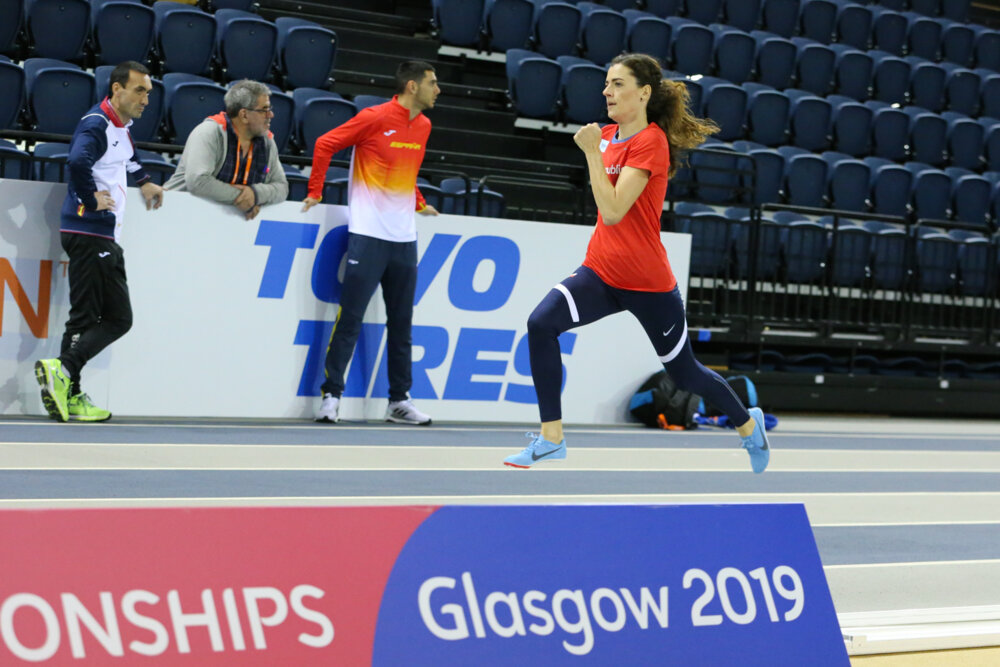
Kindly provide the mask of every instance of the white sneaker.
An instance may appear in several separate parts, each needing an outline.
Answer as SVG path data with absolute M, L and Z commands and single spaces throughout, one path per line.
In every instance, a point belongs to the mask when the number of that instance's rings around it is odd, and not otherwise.
M 322 404 L 318 415 L 315 421 L 329 423 L 335 423 L 339 421 L 339 406 L 340 398 L 336 397 L 329 393 L 323 394 Z
M 387 408 L 385 417 L 385 421 L 413 425 L 430 425 L 432 421 L 431 417 L 419 411 L 413 404 L 411 400 L 407 399 L 406 400 L 395 402 L 390 402 Z

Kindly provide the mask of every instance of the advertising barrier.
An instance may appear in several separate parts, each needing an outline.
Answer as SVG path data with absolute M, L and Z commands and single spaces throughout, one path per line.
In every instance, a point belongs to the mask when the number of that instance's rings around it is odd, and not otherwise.
M 122 509 L 0 511 L 0 562 L 5 578 L 0 590 L 0 664 L 329 665 L 359 666 L 524 665 L 644 665 L 847 666 L 849 662 L 804 506 L 784 505 L 579 506 Z
M 133 329 L 86 366 L 83 387 L 95 401 L 119 415 L 241 417 L 312 417 L 317 407 L 325 353 L 337 312 L 347 235 L 347 208 L 322 204 L 303 214 L 295 201 L 267 207 L 256 220 L 246 221 L 235 210 L 182 193 L 168 192 L 161 210 L 144 211 L 138 191 L 131 188 L 122 241 L 134 314 Z M 418 280 L 414 315 L 413 398 L 436 420 L 536 422 L 538 417 L 529 366 L 526 327 L 527 316 L 548 291 L 582 263 L 592 227 L 444 215 L 418 218 Z M 67 261 L 59 243 L 58 220 L 66 185 L 0 179 L 0 281 L 4 290 L 0 323 L 0 403 L 4 414 L 44 414 L 31 368 L 37 358 L 57 356 L 68 309 Z M 564 420 L 583 424 L 628 422 L 627 401 L 640 382 L 661 366 L 640 325 L 626 312 L 561 336 L 564 372 Z M 388 391 L 384 353 L 384 306 L 379 292 L 372 302 L 347 377 L 341 416 L 348 419 L 381 419 Z M 690 251 L 689 235 L 661 234 L 683 294 L 686 290 Z

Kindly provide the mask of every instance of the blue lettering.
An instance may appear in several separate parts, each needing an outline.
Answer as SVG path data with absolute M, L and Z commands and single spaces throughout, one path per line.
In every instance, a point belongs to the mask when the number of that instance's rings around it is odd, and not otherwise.
M 411 364 L 412 384 L 409 394 L 413 399 L 431 399 L 435 400 L 439 398 L 428 375 L 428 370 L 440 367 L 447 357 L 449 341 L 448 331 L 444 327 L 428 326 L 412 326 L 412 344 L 414 349 L 421 348 L 424 354 L 418 359 L 414 359 Z M 387 345 L 380 362 L 371 396 L 381 398 L 388 397 L 389 391 L 387 367 L 388 349 Z
M 496 236 L 479 236 L 470 239 L 463 244 L 455 258 L 449 281 L 448 290 L 450 302 L 457 308 L 470 311 L 485 311 L 496 310 L 505 304 L 511 295 L 518 275 L 520 258 L 518 245 L 508 238 Z M 488 288 L 482 292 L 476 291 L 472 283 L 480 263 L 488 260 L 494 264 L 494 275 Z
M 458 235 L 446 234 L 435 234 L 428 245 L 418 263 L 417 280 L 414 299 L 414 305 L 418 304 L 458 242 L 462 238 Z
M 283 298 L 291 270 L 296 250 L 300 248 L 314 248 L 320 225 L 267 220 L 261 220 L 254 245 L 269 246 L 270 250 L 261 281 L 257 298 Z
M 443 398 L 447 399 L 495 401 L 499 399 L 502 383 L 473 381 L 472 375 L 490 375 L 502 377 L 506 374 L 507 360 L 485 360 L 479 358 L 479 352 L 510 352 L 516 331 L 466 328 L 460 330 Z
M 348 225 L 341 225 L 330 230 L 322 240 L 316 254 L 313 266 L 312 277 L 312 289 L 316 299 L 329 303 L 339 303 L 342 285 L 338 277 L 339 268 L 343 257 L 346 252 L 348 243 Z
M 301 320 L 294 339 L 294 345 L 308 345 L 308 351 L 296 396 L 319 396 L 325 377 L 325 358 L 335 323 L 326 321 Z M 362 328 L 345 384 L 344 396 L 366 396 L 385 325 L 364 323 Z
M 533 404 L 537 403 L 537 396 L 533 384 L 522 384 L 508 383 L 504 397 L 504 400 L 518 403 Z M 530 358 L 530 352 L 528 342 L 528 334 L 524 334 L 517 345 L 514 356 L 514 370 L 522 376 L 531 377 Z M 559 336 L 559 341 L 561 354 L 567 355 L 572 354 L 575 344 L 577 333 L 565 332 Z M 564 390 L 567 379 L 567 369 L 563 363 L 562 368 L 562 380 L 561 391 Z

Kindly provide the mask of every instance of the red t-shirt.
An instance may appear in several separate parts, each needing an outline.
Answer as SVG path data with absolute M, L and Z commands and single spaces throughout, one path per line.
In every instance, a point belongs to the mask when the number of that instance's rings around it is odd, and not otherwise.
M 647 127 L 631 137 L 622 140 L 615 137 L 619 127 L 614 123 L 602 128 L 602 159 L 611 184 L 615 185 L 623 168 L 630 167 L 646 170 L 650 173 L 649 181 L 633 205 L 616 225 L 605 225 L 599 212 L 595 230 L 589 243 L 584 265 L 593 270 L 604 282 L 615 288 L 639 291 L 664 292 L 673 290 L 677 285 L 660 238 L 660 220 L 667 187 L 667 175 L 669 168 L 669 148 L 665 133 L 654 123 L 650 123 Z

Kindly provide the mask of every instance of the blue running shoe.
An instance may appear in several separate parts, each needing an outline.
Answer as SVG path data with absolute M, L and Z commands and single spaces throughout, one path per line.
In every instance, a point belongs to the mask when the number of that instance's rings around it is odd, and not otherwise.
M 504 464 L 511 467 L 526 469 L 541 461 L 560 460 L 566 458 L 566 448 L 565 437 L 558 445 L 546 440 L 540 435 L 528 432 L 525 437 L 531 438 L 532 442 L 527 447 L 517 454 L 508 457 L 504 460 Z
M 755 421 L 756 425 L 752 435 L 742 438 L 742 447 L 748 451 L 752 468 L 754 473 L 762 473 L 767 467 L 769 462 L 770 450 L 765 428 L 765 419 L 761 408 L 749 408 L 750 417 Z

